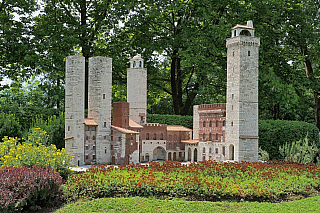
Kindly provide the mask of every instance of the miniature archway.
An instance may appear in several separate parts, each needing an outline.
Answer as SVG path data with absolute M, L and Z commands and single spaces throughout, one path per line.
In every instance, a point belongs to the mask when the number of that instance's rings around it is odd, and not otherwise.
M 188 151 L 187 161 L 191 161 L 191 148 L 189 148 Z
M 250 31 L 246 30 L 241 30 L 240 33 L 240 35 L 251 36 L 251 35 Z
M 197 154 L 197 148 L 195 148 L 194 151 L 194 162 L 197 162 L 197 156 L 198 152 Z
M 157 147 L 153 150 L 153 160 L 165 160 L 166 158 L 166 152 L 164 148 L 159 146 Z

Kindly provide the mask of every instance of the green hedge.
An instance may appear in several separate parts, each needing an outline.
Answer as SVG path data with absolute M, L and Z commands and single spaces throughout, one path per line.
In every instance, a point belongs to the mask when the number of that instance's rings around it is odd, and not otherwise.
M 182 125 L 185 127 L 192 129 L 193 127 L 193 116 L 189 116 L 173 115 L 168 115 L 152 114 L 148 114 L 147 117 L 147 122 L 150 123 L 156 123 L 172 125 Z
M 315 125 L 309 123 L 297 121 L 273 120 L 259 120 L 259 145 L 261 148 L 269 153 L 270 159 L 281 159 L 281 156 L 279 152 L 279 147 L 287 143 L 291 143 L 300 140 L 304 139 L 308 133 L 309 142 L 314 143 L 318 147 L 320 147 L 319 135 L 319 131 Z

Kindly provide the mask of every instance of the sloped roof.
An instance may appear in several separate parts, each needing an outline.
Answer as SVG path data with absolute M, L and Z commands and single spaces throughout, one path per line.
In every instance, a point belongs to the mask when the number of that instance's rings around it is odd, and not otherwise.
M 196 139 L 192 140 L 181 140 L 182 143 L 195 144 L 199 142 L 199 139 Z
M 98 126 L 98 123 L 91 118 L 85 118 L 84 121 L 85 125 L 90 126 Z
M 133 131 L 128 129 L 115 126 L 111 125 L 111 127 L 123 133 L 128 134 L 139 134 L 139 132 Z
M 63 139 L 66 140 L 73 139 L 74 137 L 75 136 L 71 136 Z
M 145 128 L 143 126 L 137 123 L 131 119 L 129 119 L 129 126 L 132 128 Z
M 241 25 L 237 24 L 237 25 L 231 28 L 232 30 L 238 28 L 252 29 L 255 29 L 252 27 L 250 27 L 246 25 Z
M 193 130 L 188 128 L 187 128 L 181 125 L 168 125 L 167 127 L 167 131 L 177 131 L 190 132 Z

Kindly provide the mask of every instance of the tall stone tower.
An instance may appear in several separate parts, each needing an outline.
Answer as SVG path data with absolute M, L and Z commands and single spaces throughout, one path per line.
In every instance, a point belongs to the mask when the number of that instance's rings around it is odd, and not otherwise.
M 232 33 L 231 38 L 227 39 L 227 90 L 226 129 L 226 150 L 228 150 L 226 154 L 228 159 L 239 161 L 258 161 L 258 69 L 260 38 L 254 36 L 254 30 L 252 21 L 248 21 L 246 25 L 237 25 L 232 28 Z
M 88 118 L 91 119 L 97 123 L 96 133 L 96 163 L 99 164 L 111 163 L 110 144 L 111 122 L 111 111 L 112 89 L 112 58 L 103 57 L 99 57 L 95 57 L 89 58 L 89 76 L 88 99 Z
M 70 152 L 73 157 L 71 164 L 76 165 L 83 165 L 84 163 L 84 104 L 85 82 L 84 84 L 85 76 L 85 58 L 81 56 L 70 56 L 66 58 L 66 77 L 65 86 L 66 84 L 65 93 L 65 146 L 67 151 Z
M 131 119 L 140 124 L 143 125 L 146 123 L 146 119 L 147 97 L 147 70 L 144 66 L 143 60 L 140 56 L 136 56 L 131 59 L 130 66 L 127 70 L 127 101 L 130 104 L 129 109 L 130 120 Z

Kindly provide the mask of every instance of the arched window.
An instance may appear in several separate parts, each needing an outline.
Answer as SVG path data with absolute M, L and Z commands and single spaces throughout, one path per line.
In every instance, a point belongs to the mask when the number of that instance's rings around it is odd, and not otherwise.
M 223 156 L 225 156 L 225 146 L 224 148 L 223 146 L 222 151 Z
M 146 136 L 146 140 L 149 140 L 149 133 L 147 133 Z
M 97 137 L 93 136 L 93 140 L 97 139 L 95 138 Z
M 217 119 L 216 121 L 216 127 L 220 126 L 219 125 L 219 123 Z
M 218 140 L 218 132 L 216 135 L 216 140 Z
M 218 154 L 218 148 L 216 148 L 215 151 L 216 154 Z
M 153 140 L 156 140 L 156 133 L 154 133 L 153 138 Z
M 171 142 L 172 138 L 172 135 L 169 135 L 169 139 Z
M 203 127 L 206 127 L 206 121 L 203 121 Z
M 160 136 L 160 140 L 163 140 L 163 133 L 161 133 Z
M 174 141 L 177 141 L 177 135 L 174 135 Z
M 231 126 L 233 126 L 233 122 L 231 122 Z
M 206 140 L 206 135 L 207 134 L 203 133 L 203 140 Z
M 251 33 L 247 30 L 242 30 L 240 33 L 240 35 L 251 36 Z
M 213 134 L 209 133 L 209 138 L 210 142 L 212 139 L 212 135 Z
M 224 119 L 223 124 L 224 127 L 226 123 L 226 122 Z
M 203 153 L 205 153 L 206 149 L 205 151 L 205 146 L 203 149 Z
M 209 127 L 212 127 L 212 121 L 209 122 Z
M 210 154 L 212 152 L 212 148 L 210 146 L 209 151 Z

